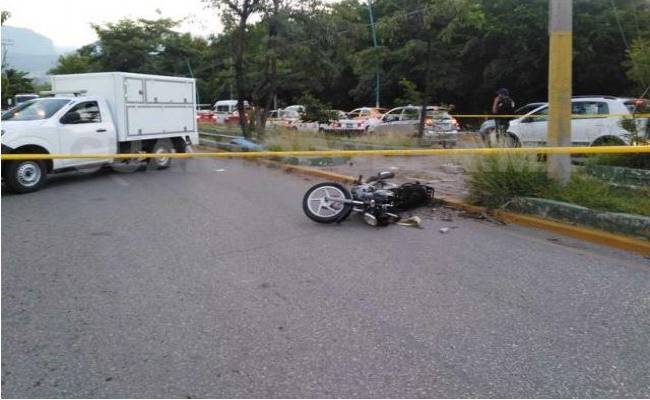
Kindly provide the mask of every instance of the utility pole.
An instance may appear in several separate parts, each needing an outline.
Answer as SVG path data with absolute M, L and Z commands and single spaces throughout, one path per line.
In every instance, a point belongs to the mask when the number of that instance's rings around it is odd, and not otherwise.
M 376 71 L 375 76 L 375 105 L 378 109 L 380 107 L 380 103 L 379 98 L 380 100 L 379 77 L 379 70 L 377 48 L 378 47 L 374 20 L 372 11 L 371 0 L 368 0 L 368 4 L 369 16 L 371 30 L 373 41 L 373 47 L 375 51 L 375 67 Z
M 551 146 L 567 147 L 571 145 L 571 120 L 572 108 L 571 104 L 572 90 L 572 0 L 549 0 L 549 71 L 548 86 L 549 114 L 547 143 Z M 549 176 L 564 184 L 569 181 L 571 174 L 571 166 L 570 155 L 549 154 L 547 164 Z

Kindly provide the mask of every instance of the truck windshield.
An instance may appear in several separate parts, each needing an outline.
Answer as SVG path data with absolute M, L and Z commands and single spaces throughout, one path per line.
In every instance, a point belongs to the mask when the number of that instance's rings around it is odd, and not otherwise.
M 15 101 L 17 105 L 25 102 L 31 100 L 38 98 L 40 96 L 34 95 L 16 95 L 15 97 Z
M 35 99 L 21 104 L 18 106 L 2 114 L 2 121 L 19 121 L 42 120 L 49 118 L 64 106 L 71 101 L 67 99 Z

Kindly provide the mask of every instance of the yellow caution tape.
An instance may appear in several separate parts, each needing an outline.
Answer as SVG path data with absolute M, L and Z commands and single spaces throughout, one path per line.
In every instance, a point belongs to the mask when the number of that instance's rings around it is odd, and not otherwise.
M 527 115 L 513 114 L 504 115 L 482 114 L 449 114 L 453 117 L 460 118 L 483 118 L 487 119 L 502 118 L 521 118 L 527 116 L 531 118 L 542 118 L 547 119 L 549 115 L 545 114 L 534 115 L 536 114 Z M 650 118 L 650 113 L 645 113 L 643 114 L 572 114 L 570 118 L 575 119 L 605 118 L 616 118 L 618 117 L 626 119 Z
M 617 154 L 650 153 L 650 144 L 641 146 L 606 146 L 584 147 L 533 147 L 511 148 L 467 148 L 445 149 L 407 149 L 385 150 L 327 150 L 305 151 L 289 151 L 229 152 L 181 153 L 167 153 L 162 157 L 171 158 L 259 158 L 282 157 L 314 157 L 337 156 L 421 156 L 434 155 L 451 156 L 458 155 L 535 154 Z M 1 154 L 1 160 L 34 160 L 57 159 L 121 159 L 160 158 L 161 154 L 142 153 L 130 153 L 128 154 Z

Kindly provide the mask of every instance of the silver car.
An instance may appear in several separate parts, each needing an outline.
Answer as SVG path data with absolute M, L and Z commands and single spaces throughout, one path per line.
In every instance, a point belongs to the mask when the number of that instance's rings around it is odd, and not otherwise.
M 369 133 L 382 134 L 397 134 L 411 136 L 417 135 L 420 118 L 421 107 L 409 105 L 409 106 L 395 108 L 389 111 L 382 117 L 381 122 L 374 126 L 369 128 Z M 460 129 L 457 120 L 451 116 L 445 108 L 434 106 L 428 106 L 425 121 L 424 138 L 436 138 L 442 135 L 456 135 Z

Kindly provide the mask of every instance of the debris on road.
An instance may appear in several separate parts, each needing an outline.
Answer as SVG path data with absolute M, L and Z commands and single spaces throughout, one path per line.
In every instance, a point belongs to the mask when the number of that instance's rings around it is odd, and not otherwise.
M 424 228 L 421 225 L 421 218 L 417 216 L 411 216 L 411 217 L 398 221 L 397 224 L 398 225 L 410 227 L 414 227 L 422 229 Z
M 440 228 L 439 232 L 444 234 L 449 232 L 450 230 L 450 228 L 448 227 L 442 227 L 444 228 Z

